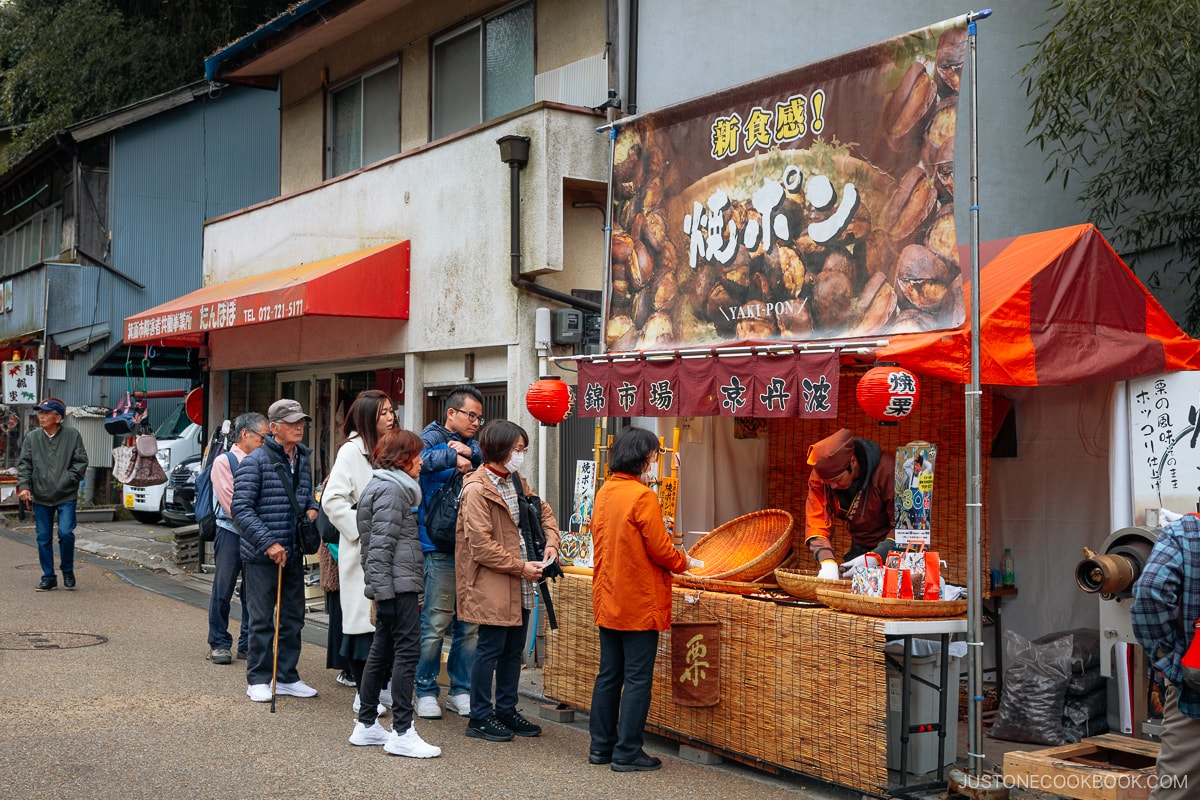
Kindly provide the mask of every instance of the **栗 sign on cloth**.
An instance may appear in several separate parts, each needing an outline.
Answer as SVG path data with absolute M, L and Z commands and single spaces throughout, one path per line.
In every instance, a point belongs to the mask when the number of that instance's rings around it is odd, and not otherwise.
M 673 699 L 677 704 L 692 707 L 703 707 L 717 705 L 720 699 L 720 622 L 671 622 L 671 659 Z
M 608 352 L 664 350 L 738 342 L 823 340 L 953 328 L 965 319 L 954 217 L 954 151 L 960 78 L 967 42 L 964 18 L 922 29 L 831 59 L 729 89 L 619 123 L 614 144 L 612 241 L 605 338 Z

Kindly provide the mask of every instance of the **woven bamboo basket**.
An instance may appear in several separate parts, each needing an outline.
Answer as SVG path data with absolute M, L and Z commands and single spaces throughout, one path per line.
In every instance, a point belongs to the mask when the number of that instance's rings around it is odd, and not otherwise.
M 676 586 L 698 589 L 706 591 L 719 592 L 744 595 L 774 591 L 778 592 L 781 588 L 779 584 L 764 581 L 754 582 L 732 581 L 695 577 L 684 574 L 673 576 L 673 581 Z
M 789 555 L 794 521 L 791 513 L 778 509 L 766 509 L 735 518 L 715 528 L 692 547 L 688 556 L 703 562 L 704 566 L 690 569 L 683 577 L 692 581 L 701 579 L 740 582 L 753 582 L 771 574 Z
M 832 609 L 868 616 L 903 618 L 941 618 L 962 616 L 967 610 L 967 600 L 944 601 L 904 600 L 893 598 L 872 597 L 845 592 L 823 589 L 817 589 L 817 600 Z
M 775 578 L 781 588 L 790 595 L 805 600 L 818 601 L 817 594 L 818 588 L 849 592 L 851 585 L 851 580 L 833 579 L 820 579 L 816 575 L 803 573 L 797 570 L 780 567 L 774 571 Z

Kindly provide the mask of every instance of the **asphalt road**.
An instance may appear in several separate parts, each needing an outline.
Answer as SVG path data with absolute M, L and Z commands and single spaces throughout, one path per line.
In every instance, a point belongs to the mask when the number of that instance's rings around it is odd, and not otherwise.
M 245 675 L 241 665 L 217 666 L 204 662 L 207 613 L 196 601 L 200 593 L 176 577 L 84 553 L 77 555 L 77 590 L 32 591 L 41 574 L 30 533 L 0 528 L 0 608 L 5 609 L 0 636 L 0 798 L 69 798 L 73 800 L 123 800 L 175 798 L 473 798 L 728 798 L 843 798 L 856 796 L 790 776 L 781 779 L 735 765 L 705 766 L 681 760 L 675 744 L 655 738 L 647 748 L 666 762 L 659 772 L 623 774 L 587 764 L 586 715 L 571 724 L 544 722 L 542 737 L 494 744 L 464 737 L 465 719 L 418 720 L 420 735 L 443 749 L 443 756 L 426 762 L 390 756 L 378 747 L 351 747 L 353 690 L 336 684 L 321 646 L 305 642 L 300 663 L 300 675 L 320 692 L 316 699 L 278 698 L 276 714 L 245 697 Z M 527 698 L 521 707 L 528 717 L 536 717 L 536 702 Z

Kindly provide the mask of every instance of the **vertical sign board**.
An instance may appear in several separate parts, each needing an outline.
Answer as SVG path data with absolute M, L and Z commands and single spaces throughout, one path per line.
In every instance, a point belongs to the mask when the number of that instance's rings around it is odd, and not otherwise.
M 1145 510 L 1164 508 L 1177 513 L 1196 512 L 1200 496 L 1200 372 L 1179 372 L 1130 380 L 1130 449 L 1132 492 L 1135 524 L 1145 524 Z
M 38 401 L 37 394 L 38 380 L 37 369 L 38 365 L 36 360 L 0 361 L 3 365 L 3 404 L 8 405 L 35 405 Z

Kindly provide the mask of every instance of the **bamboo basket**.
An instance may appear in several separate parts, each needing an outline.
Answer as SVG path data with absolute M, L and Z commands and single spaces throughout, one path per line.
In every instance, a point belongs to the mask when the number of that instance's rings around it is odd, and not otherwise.
M 778 509 L 766 509 L 735 518 L 715 528 L 692 547 L 688 556 L 703 562 L 704 566 L 691 569 L 681 577 L 694 582 L 701 579 L 740 582 L 753 582 L 771 574 L 789 555 L 794 521 L 791 513 Z
M 817 589 L 817 600 L 832 609 L 868 616 L 903 618 L 942 618 L 962 616 L 967 612 L 967 600 L 939 601 L 909 600 L 875 597 L 825 589 Z
M 818 588 L 849 592 L 851 585 L 851 580 L 833 579 L 820 579 L 816 575 L 803 573 L 796 570 L 779 567 L 774 572 L 775 578 L 782 589 L 792 596 L 809 601 L 818 601 L 817 592 Z
M 707 578 L 698 578 L 684 574 L 673 576 L 673 582 L 677 586 L 715 592 L 720 592 L 743 595 L 754 594 L 773 591 L 780 591 L 780 585 L 772 582 L 753 582 L 731 581 Z

